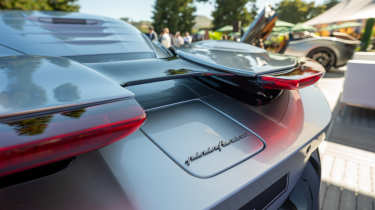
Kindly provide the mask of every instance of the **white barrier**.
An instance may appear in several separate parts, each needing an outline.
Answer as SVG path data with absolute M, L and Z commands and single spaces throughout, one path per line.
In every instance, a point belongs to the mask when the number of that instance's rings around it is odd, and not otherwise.
M 353 57 L 353 60 L 364 60 L 375 61 L 375 52 L 356 52 Z
M 347 70 L 344 83 L 344 87 L 341 102 L 349 105 L 362 107 L 366 108 L 375 109 L 375 54 L 373 54 L 374 58 L 370 60 L 350 60 L 347 65 Z M 365 58 L 371 58 L 368 54 Z

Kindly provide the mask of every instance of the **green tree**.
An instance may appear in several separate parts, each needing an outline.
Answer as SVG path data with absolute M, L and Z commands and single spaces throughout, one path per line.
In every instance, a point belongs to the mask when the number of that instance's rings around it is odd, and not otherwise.
M 161 32 L 163 28 L 168 27 L 173 34 L 178 31 L 185 32 L 191 32 L 192 28 L 195 24 L 194 20 L 195 16 L 192 14 L 197 10 L 193 3 L 193 0 L 156 0 L 153 13 L 153 23 L 154 27 L 157 32 Z
M 311 3 L 309 3 L 309 11 L 306 18 L 307 18 L 306 21 L 315 17 L 321 14 L 327 10 L 327 9 L 326 5 L 315 5 L 315 3 L 313 2 Z
M 363 51 L 367 51 L 369 45 L 370 45 L 372 33 L 375 22 L 375 19 L 373 18 L 369 18 L 366 22 L 365 30 L 363 34 L 362 33 L 361 41 L 361 45 L 360 50 Z
M 78 0 L 0 0 L 0 10 L 5 10 L 3 9 L 12 10 L 38 10 L 57 11 L 79 11 L 79 6 L 77 3 Z
M 6 9 L 9 10 L 45 10 L 49 9 L 48 5 L 46 0 L 38 0 L 40 1 L 32 0 L 1 0 L 0 3 L 0 10 Z
M 215 29 L 228 25 L 232 25 L 235 32 L 239 32 L 241 27 L 249 24 L 253 20 L 257 13 L 256 0 L 215 0 L 209 1 L 211 0 L 196 0 L 199 2 L 210 2 L 215 4 L 215 9 L 212 15 L 214 19 L 213 24 Z M 250 12 L 247 7 L 251 7 Z
M 119 19 L 125 22 L 130 23 L 131 21 L 131 19 L 127 17 L 122 17 Z
M 276 10 L 278 14 L 278 16 L 281 20 L 289 22 L 294 23 L 304 22 L 322 13 L 326 10 L 326 6 L 324 5 L 315 5 L 315 2 L 311 2 L 309 3 L 303 0 L 283 0 L 278 4 L 276 6 Z
M 256 0 L 254 0 L 254 2 L 252 4 L 250 12 L 251 17 L 251 21 L 249 22 L 252 22 L 257 15 L 258 13 L 259 8 L 256 6 Z
M 327 0 L 326 2 L 325 0 L 324 7 L 325 5 L 325 10 L 327 10 L 331 8 L 341 2 L 339 1 L 341 0 Z
M 47 0 L 48 5 L 50 6 L 52 10 L 57 11 L 62 11 L 75 12 L 79 11 L 80 7 L 77 3 L 78 0 Z

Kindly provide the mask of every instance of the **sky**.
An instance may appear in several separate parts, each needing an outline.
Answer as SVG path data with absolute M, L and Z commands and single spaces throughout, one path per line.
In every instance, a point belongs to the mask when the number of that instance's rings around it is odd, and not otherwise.
M 127 17 L 134 21 L 145 20 L 151 20 L 152 14 L 153 6 L 156 0 L 78 0 L 81 7 L 80 12 L 117 18 L 123 17 Z M 210 17 L 214 7 L 212 4 L 206 3 L 196 3 L 197 11 L 194 15 L 202 15 Z M 257 3 L 258 8 L 263 8 L 267 4 L 275 4 L 281 0 L 258 0 Z M 316 3 L 319 4 L 325 0 L 315 0 Z

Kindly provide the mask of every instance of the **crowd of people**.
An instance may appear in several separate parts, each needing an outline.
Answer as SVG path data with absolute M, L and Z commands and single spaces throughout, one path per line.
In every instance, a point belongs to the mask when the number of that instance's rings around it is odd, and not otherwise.
M 168 28 L 164 28 L 162 32 L 158 37 L 158 34 L 153 30 L 155 29 L 151 26 L 150 25 L 148 33 L 146 33 L 146 36 L 152 41 L 157 41 L 161 43 L 164 47 L 168 49 L 172 47 L 177 47 L 177 48 L 181 47 L 185 45 L 188 45 L 192 43 L 192 37 L 189 32 L 185 32 L 183 36 L 182 37 L 181 32 L 176 32 L 173 36 L 170 32 Z

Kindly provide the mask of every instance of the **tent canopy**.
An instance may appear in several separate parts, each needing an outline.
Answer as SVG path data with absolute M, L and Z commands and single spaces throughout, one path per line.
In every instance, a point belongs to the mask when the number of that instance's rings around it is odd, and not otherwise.
M 333 24 L 326 27 L 320 30 L 323 31 L 325 30 L 330 31 L 335 30 L 343 28 L 345 28 L 358 27 L 362 25 L 361 23 L 355 22 L 344 22 L 346 23 L 338 24 Z
M 340 3 L 328 10 L 322 14 L 304 23 L 307 25 L 311 25 L 326 24 L 336 22 L 349 21 L 366 19 L 371 18 L 375 18 L 375 0 L 342 0 Z
M 286 27 L 290 28 L 294 26 L 295 26 L 295 24 L 280 20 L 277 20 L 275 26 L 276 27 Z
M 299 32 L 306 31 L 315 32 L 316 30 L 317 29 L 312 26 L 307 25 L 299 23 L 299 24 L 296 25 L 290 30 L 294 32 Z
M 277 20 L 275 26 L 274 25 L 273 31 L 287 31 L 293 27 L 295 26 L 295 24 L 280 20 Z M 247 31 L 248 30 L 250 26 L 245 27 L 241 28 L 245 31 Z
M 220 32 L 232 32 L 233 30 L 233 26 L 228 25 L 223 27 L 222 27 L 215 31 Z

